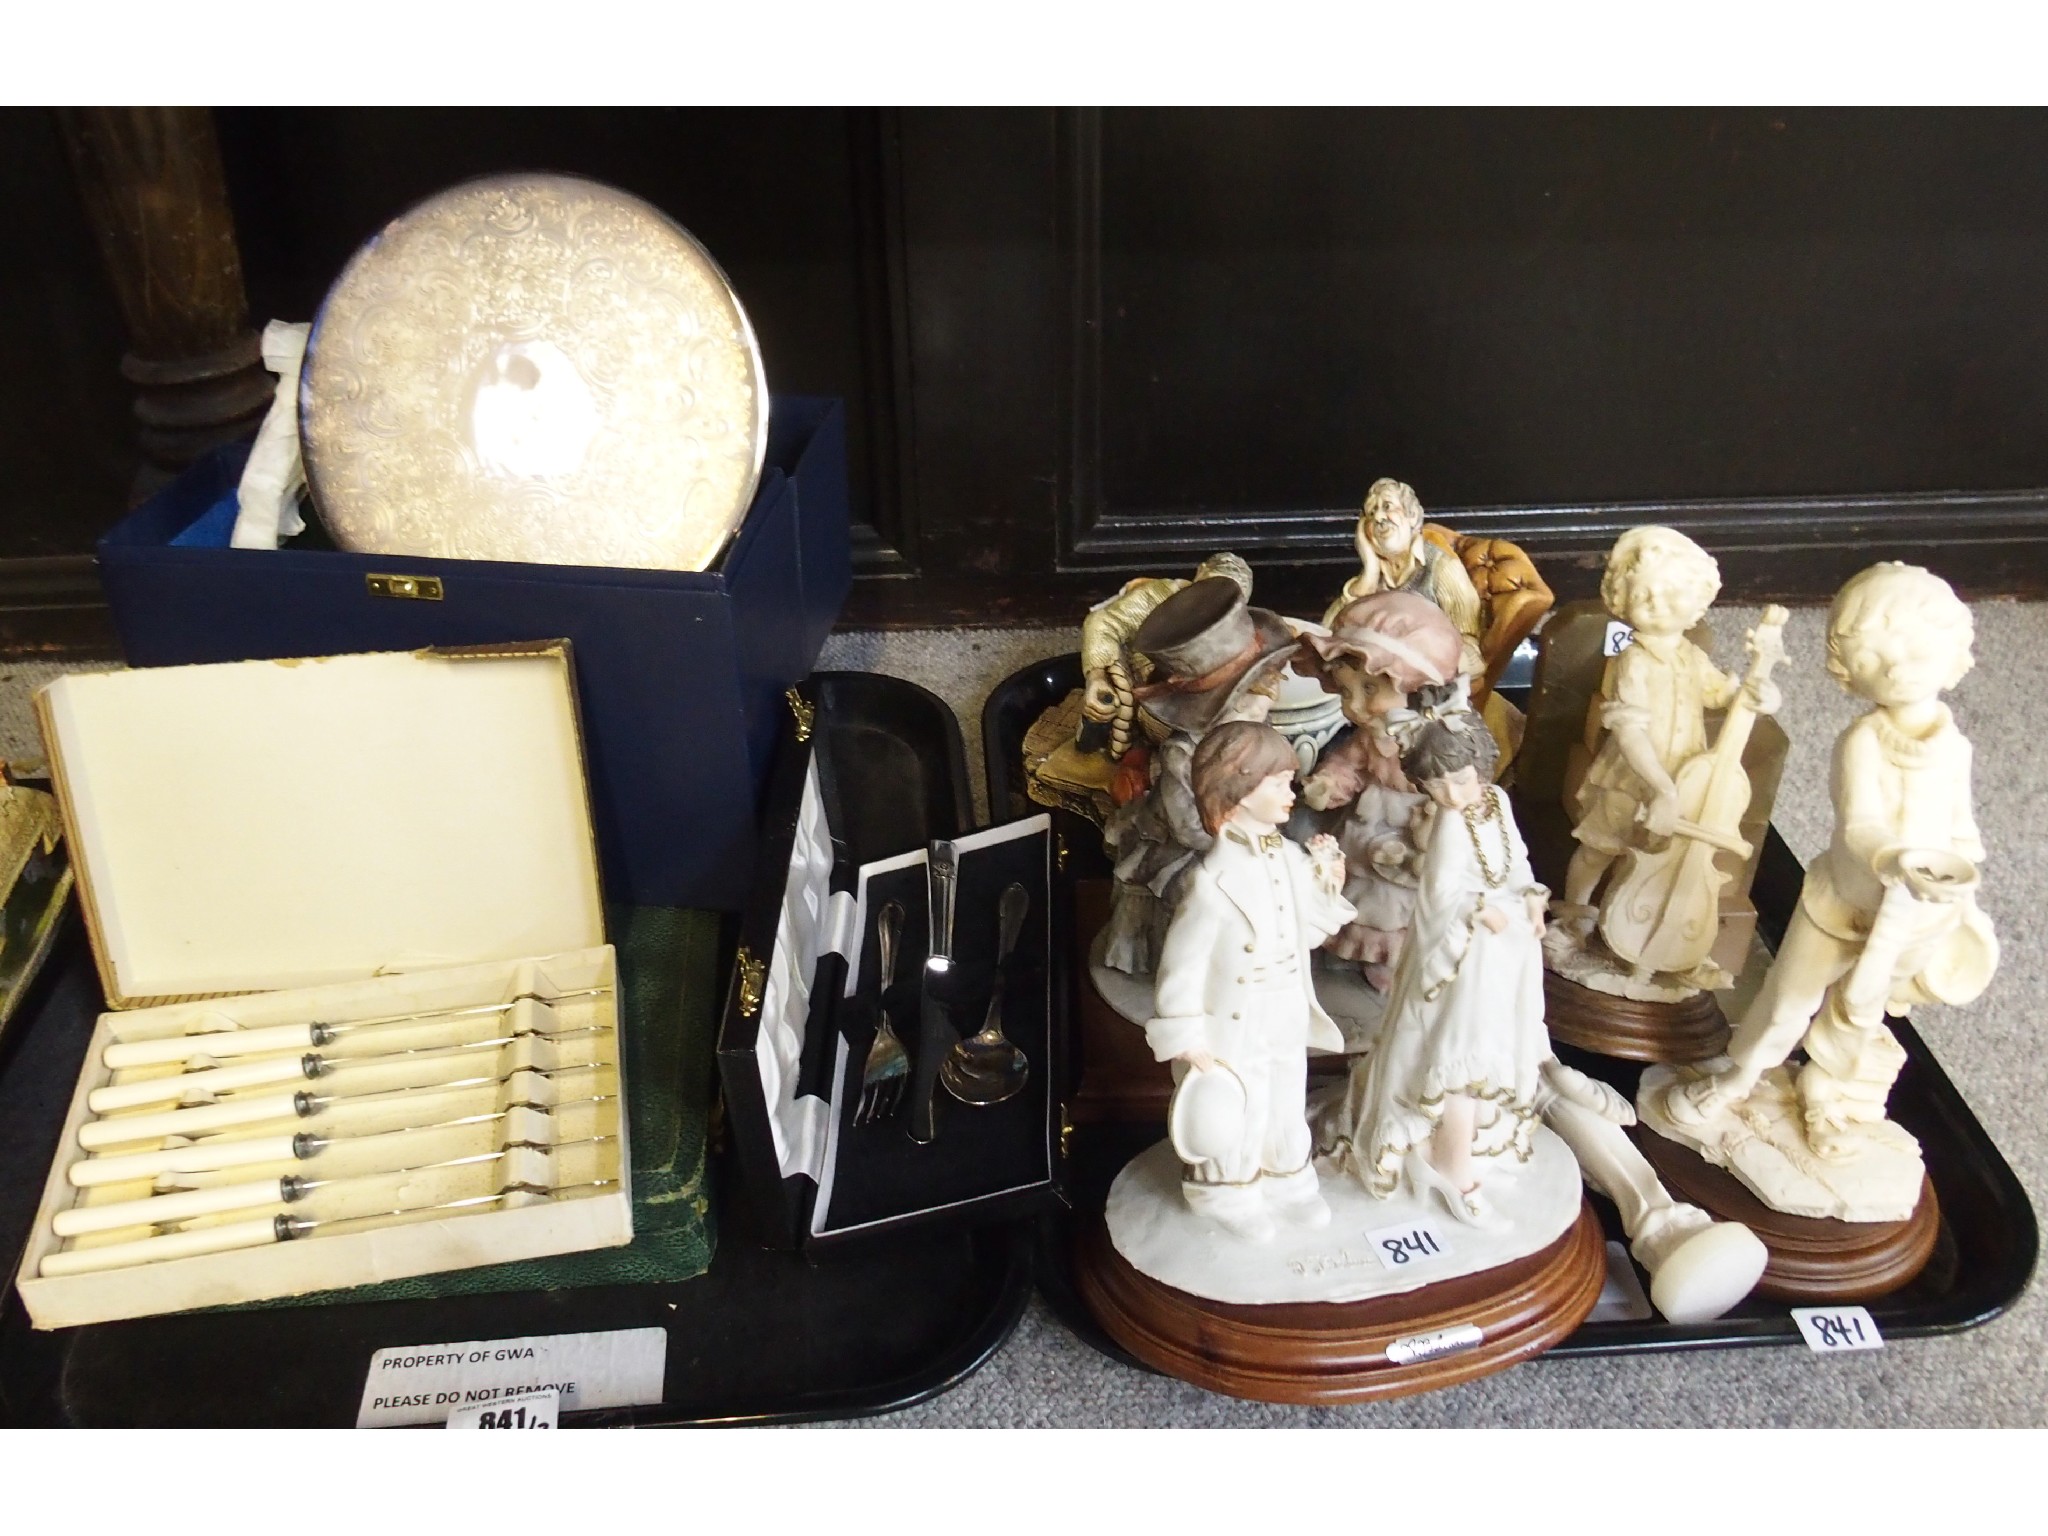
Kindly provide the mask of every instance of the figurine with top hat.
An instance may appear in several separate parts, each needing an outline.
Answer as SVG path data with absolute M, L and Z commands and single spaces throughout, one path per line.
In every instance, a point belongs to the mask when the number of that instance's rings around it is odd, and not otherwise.
M 1263 722 L 1270 713 L 1283 670 L 1298 648 L 1293 632 L 1276 614 L 1248 606 L 1242 586 L 1228 577 L 1209 577 L 1193 582 L 1158 605 L 1139 628 L 1131 645 L 1151 661 L 1155 677 L 1134 690 L 1141 706 L 1167 733 L 1150 757 L 1150 788 L 1112 813 L 1104 834 L 1115 875 L 1111 915 L 1096 948 L 1099 965 L 1128 975 L 1149 976 L 1155 968 L 1163 936 L 1195 861 L 1212 846 L 1214 835 L 1200 815 L 1191 778 L 1192 755 L 1207 732 L 1229 721 Z

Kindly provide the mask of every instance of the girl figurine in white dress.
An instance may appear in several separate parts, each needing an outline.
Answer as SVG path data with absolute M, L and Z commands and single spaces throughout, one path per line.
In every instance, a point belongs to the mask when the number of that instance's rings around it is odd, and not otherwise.
M 1336 1159 L 1382 1198 L 1393 1193 L 1405 1175 L 1419 1188 L 1434 1189 L 1460 1220 L 1483 1220 L 1481 1160 L 1508 1154 L 1526 1161 L 1540 1116 L 1541 1069 L 1552 1053 L 1545 1024 L 1540 940 L 1549 891 L 1534 880 L 1526 850 L 1502 792 L 1489 782 L 1498 750 L 1478 715 L 1429 723 L 1415 734 L 1402 757 L 1402 768 L 1434 806 L 1421 832 L 1420 882 L 1407 943 L 1396 968 L 1379 1046 L 1353 1071 L 1334 1126 Z

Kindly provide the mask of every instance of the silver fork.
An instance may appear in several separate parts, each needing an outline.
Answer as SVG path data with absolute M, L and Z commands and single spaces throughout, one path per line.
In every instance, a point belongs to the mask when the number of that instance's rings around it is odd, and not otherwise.
M 878 917 L 881 981 L 877 1004 L 880 1023 L 865 1062 L 862 1079 L 862 1092 L 853 1123 L 860 1125 L 892 1117 L 900 1105 L 910 1069 L 908 1053 L 891 1025 L 885 999 L 894 979 L 899 937 L 905 913 L 900 903 L 893 900 L 885 904 Z

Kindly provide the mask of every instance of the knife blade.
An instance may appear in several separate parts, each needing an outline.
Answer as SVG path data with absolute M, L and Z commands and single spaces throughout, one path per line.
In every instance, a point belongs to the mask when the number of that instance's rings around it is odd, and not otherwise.
M 930 946 L 921 979 L 920 1049 L 917 1054 L 909 1134 L 914 1143 L 927 1144 L 936 1139 L 936 1090 L 940 1065 L 959 1037 L 946 1006 L 951 982 L 953 925 L 958 872 L 957 854 L 950 841 L 936 840 L 929 845 L 927 866 L 930 922 Z

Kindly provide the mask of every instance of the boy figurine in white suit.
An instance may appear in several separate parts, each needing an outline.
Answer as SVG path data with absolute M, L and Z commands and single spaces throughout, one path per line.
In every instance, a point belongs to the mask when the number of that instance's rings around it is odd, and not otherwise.
M 1833 600 L 1827 635 L 1827 669 L 1850 693 L 1874 706 L 1844 729 L 1834 745 L 1830 780 L 1835 819 L 1831 843 L 1806 873 L 1799 902 L 1762 987 L 1734 1031 L 1725 1063 L 1686 1079 L 1646 1076 L 1642 1092 L 1677 1130 L 1704 1145 L 1718 1141 L 1739 1149 L 1761 1108 L 1795 1097 L 1810 1169 L 1858 1161 L 1876 1145 L 1918 1146 L 1884 1116 L 1889 1092 L 1907 1058 L 1883 1018 L 1916 1002 L 1969 1003 L 1987 987 L 1999 955 L 1995 935 L 1973 894 L 1985 850 L 1971 811 L 1971 749 L 1940 697 L 1973 666 L 1971 613 L 1943 580 L 1918 567 L 1885 561 L 1854 576 Z M 1839 1209 L 1799 1208 L 1791 1185 L 1738 1166 L 1737 1174 L 1773 1207 L 1852 1220 L 1903 1220 L 1920 1197 L 1917 1156 L 1882 1188 L 1873 1180 L 1837 1188 Z M 1807 1059 L 1794 1076 L 1786 1062 L 1802 1046 Z
M 1279 833 L 1293 806 L 1294 750 L 1277 730 L 1259 723 L 1232 722 L 1208 732 L 1194 754 L 1190 775 L 1203 823 L 1216 840 L 1194 872 L 1167 931 L 1157 972 L 1154 1018 L 1145 1027 L 1154 1058 L 1174 1063 L 1178 1097 L 1215 1085 L 1213 1074 L 1228 1073 L 1243 1089 L 1219 1096 L 1229 1108 L 1220 1124 L 1210 1115 L 1200 1157 L 1190 1160 L 1183 1142 L 1184 1194 L 1191 1208 L 1248 1241 L 1266 1242 L 1276 1234 L 1275 1214 L 1308 1226 L 1322 1226 L 1331 1219 L 1313 1170 L 1305 1104 L 1307 1049 L 1342 1052 L 1343 1036 L 1315 999 L 1310 968 L 1311 952 L 1356 915 L 1342 895 L 1345 862 L 1333 839 L 1319 836 L 1304 850 Z

